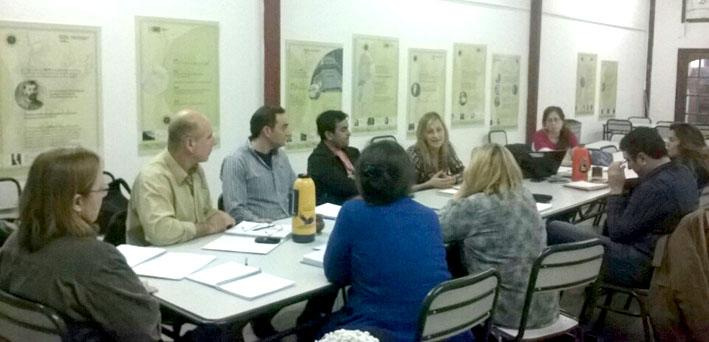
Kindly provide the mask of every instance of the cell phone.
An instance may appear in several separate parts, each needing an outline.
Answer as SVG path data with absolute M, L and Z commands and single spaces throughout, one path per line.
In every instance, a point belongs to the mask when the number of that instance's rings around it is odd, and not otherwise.
M 542 194 L 538 194 L 534 193 L 533 196 L 536 202 L 543 203 L 549 203 L 554 198 L 550 195 Z
M 275 244 L 280 243 L 281 239 L 276 237 L 262 236 L 261 237 L 257 237 L 255 238 L 255 242 L 258 243 Z

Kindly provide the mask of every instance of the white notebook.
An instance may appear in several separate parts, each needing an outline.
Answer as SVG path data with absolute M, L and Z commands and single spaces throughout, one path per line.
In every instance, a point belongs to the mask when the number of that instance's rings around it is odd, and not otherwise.
M 187 277 L 188 279 L 211 286 L 218 286 L 225 283 L 250 276 L 260 272 L 260 268 L 246 265 L 231 261 L 226 263 L 199 271 L 192 274 Z
M 210 255 L 187 253 L 170 252 L 158 257 L 138 265 L 132 269 L 137 274 L 143 276 L 179 280 L 196 271 L 213 261 L 217 257 Z
M 563 186 L 571 188 L 589 191 L 603 189 L 608 187 L 609 185 L 606 183 L 594 183 L 586 181 L 574 181 L 576 182 L 572 182 L 564 184 L 563 185 Z
M 226 234 L 235 235 L 257 237 L 261 236 L 268 237 L 275 237 L 283 239 L 291 235 L 292 229 L 291 225 L 285 224 L 266 223 L 246 221 L 242 221 L 237 225 L 225 231 Z
M 536 205 L 538 212 L 541 212 L 549 209 L 552 208 L 552 204 L 550 203 L 543 203 L 537 202 Z
M 129 266 L 132 267 L 163 254 L 165 253 L 165 249 L 156 247 L 145 247 L 123 244 L 116 247 L 124 256 Z
M 218 288 L 224 291 L 246 299 L 252 299 L 275 292 L 287 287 L 291 286 L 296 282 L 265 273 L 258 273 L 258 274 L 234 281 L 221 285 Z
M 324 215 L 323 216 L 324 218 L 329 219 L 335 219 L 338 215 L 341 208 L 341 206 L 339 205 L 334 204 L 330 203 L 325 203 L 318 206 L 316 206 L 316 214 Z
M 224 235 L 204 246 L 202 249 L 211 250 L 215 250 L 236 252 L 256 254 L 267 254 L 281 244 L 283 242 L 276 244 L 256 243 L 254 237 L 239 236 L 231 235 Z
M 325 253 L 325 249 L 319 249 L 321 250 L 316 250 L 312 252 L 310 252 L 304 255 L 301 261 L 302 263 L 310 265 L 319 267 L 323 267 L 323 262 Z

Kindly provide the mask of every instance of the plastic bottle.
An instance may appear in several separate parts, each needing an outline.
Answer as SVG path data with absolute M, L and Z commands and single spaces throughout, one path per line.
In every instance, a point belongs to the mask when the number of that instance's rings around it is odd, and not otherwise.
M 572 176 L 572 181 L 588 181 L 588 174 L 591 167 L 591 161 L 589 153 L 587 149 L 583 145 L 579 145 L 573 150 L 573 154 L 572 161 L 573 159 Z
M 306 174 L 299 174 L 297 179 L 294 184 L 291 196 L 291 214 L 293 215 L 292 222 L 292 238 L 294 242 L 301 243 L 306 243 L 314 241 L 316 232 L 316 222 L 315 205 L 316 201 L 315 194 L 315 185 L 312 179 Z

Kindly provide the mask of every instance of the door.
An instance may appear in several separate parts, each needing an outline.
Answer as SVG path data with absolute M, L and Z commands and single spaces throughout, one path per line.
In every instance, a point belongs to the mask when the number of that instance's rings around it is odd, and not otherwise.
M 697 124 L 709 125 L 709 49 L 679 49 L 678 56 L 678 66 L 676 92 L 675 117 L 675 121 Z

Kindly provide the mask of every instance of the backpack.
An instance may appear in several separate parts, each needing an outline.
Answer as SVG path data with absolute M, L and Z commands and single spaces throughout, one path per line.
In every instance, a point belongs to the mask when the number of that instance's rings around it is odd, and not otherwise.
M 97 222 L 100 228 L 99 234 L 116 235 L 113 231 L 120 228 L 116 226 L 117 214 L 127 211 L 128 205 L 128 199 L 122 194 L 121 189 L 122 188 L 128 193 L 130 194 L 130 189 L 126 181 L 120 178 L 118 178 L 109 183 L 108 188 L 108 192 L 102 203 Z M 125 226 L 122 229 L 123 235 L 125 232 Z

